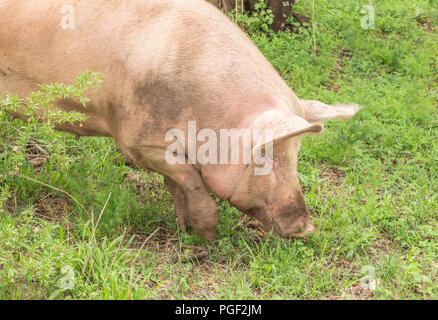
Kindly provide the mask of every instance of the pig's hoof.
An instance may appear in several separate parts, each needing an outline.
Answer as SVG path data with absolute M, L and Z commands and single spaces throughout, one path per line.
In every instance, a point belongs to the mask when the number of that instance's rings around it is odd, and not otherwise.
M 203 198 L 192 204 L 196 204 L 196 206 L 192 206 L 188 211 L 189 215 L 185 217 L 188 223 L 195 231 L 197 233 L 204 238 L 209 240 L 213 240 L 216 235 L 216 228 L 219 219 L 217 209 L 217 204 L 212 198 L 208 197 L 203 197 Z
M 216 228 L 215 228 L 208 230 L 204 229 L 204 230 L 198 232 L 199 235 L 205 239 L 210 240 L 214 240 L 216 237 Z
M 177 218 L 178 225 L 180 229 L 181 232 L 183 233 L 187 233 L 187 225 L 185 221 L 184 217 L 183 217 L 180 215 L 178 215 Z

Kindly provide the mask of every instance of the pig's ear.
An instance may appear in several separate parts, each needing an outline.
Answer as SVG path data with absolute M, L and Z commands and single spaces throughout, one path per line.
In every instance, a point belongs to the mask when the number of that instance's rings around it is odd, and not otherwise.
M 321 133 L 323 129 L 323 125 L 318 123 L 314 124 L 310 123 L 301 117 L 293 114 L 287 114 L 272 112 L 266 112 L 259 117 L 254 124 L 253 129 L 257 130 L 258 134 L 255 134 L 256 141 L 253 151 L 255 151 L 269 143 L 272 142 L 276 144 L 280 143 L 294 137 L 305 134 L 316 134 Z
M 310 122 L 314 122 L 332 119 L 340 119 L 347 120 L 355 115 L 360 109 L 360 107 L 356 105 L 346 105 L 342 104 L 336 105 L 328 105 L 323 103 L 319 101 L 311 100 L 300 100 L 304 106 L 306 117 L 305 115 L 306 120 Z

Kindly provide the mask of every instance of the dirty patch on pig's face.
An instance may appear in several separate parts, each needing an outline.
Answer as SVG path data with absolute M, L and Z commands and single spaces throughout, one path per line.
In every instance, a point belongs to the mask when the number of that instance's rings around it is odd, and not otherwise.
M 305 222 L 309 220 L 308 210 L 305 203 L 303 196 L 300 194 L 298 194 L 296 199 L 292 200 L 289 204 L 282 208 L 277 212 L 273 214 L 273 219 L 279 230 L 278 230 L 281 235 L 285 237 L 296 234 L 300 234 L 305 228 Z
M 300 185 L 296 176 L 295 162 L 290 152 L 282 152 L 277 149 L 276 164 L 272 174 L 264 176 L 256 176 L 248 172 L 249 179 L 245 181 L 241 181 L 240 186 L 247 186 L 239 193 L 235 194 L 234 201 L 237 207 L 241 207 L 246 214 L 259 220 L 264 226 L 266 232 L 274 229 L 276 233 L 284 237 L 288 237 L 302 234 L 303 229 L 310 226 L 306 223 L 309 219 L 308 211 Z

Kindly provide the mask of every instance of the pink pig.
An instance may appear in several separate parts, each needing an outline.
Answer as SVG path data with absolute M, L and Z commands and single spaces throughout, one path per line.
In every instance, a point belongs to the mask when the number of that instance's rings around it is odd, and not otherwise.
M 38 84 L 60 82 L 67 83 L 87 69 L 104 74 L 103 90 L 91 92 L 88 96 L 91 100 L 85 109 L 80 102 L 67 99 L 58 102 L 56 106 L 66 111 L 79 111 L 87 114 L 90 118 L 81 124 L 63 125 L 57 128 L 81 136 L 99 135 L 111 137 L 125 157 L 139 166 L 162 174 L 173 196 L 179 223 L 184 229 L 186 223 L 207 240 L 215 237 L 218 220 L 217 206 L 209 191 L 222 200 L 227 200 L 238 209 L 262 222 L 266 229 L 272 229 L 284 237 L 302 237 L 316 230 L 311 222 L 297 175 L 297 157 L 301 139 L 305 134 L 320 133 L 324 127 L 318 121 L 338 118 L 347 119 L 355 115 L 359 108 L 353 105 L 330 106 L 317 101 L 300 100 L 243 32 L 218 10 L 203 0 L 132 0 L 128 1 L 88 0 L 75 1 L 53 0 L 0 0 L 0 94 L 17 94 L 24 97 L 39 89 Z M 189 136 L 189 123 L 196 123 L 196 134 L 207 129 L 220 135 L 221 130 L 270 132 L 270 138 L 260 134 L 251 136 L 252 152 L 259 150 L 271 169 L 267 174 L 256 174 L 256 169 L 265 166 L 255 163 L 217 163 L 193 161 L 169 162 L 165 156 L 171 142 L 164 139 L 169 130 L 176 129 Z M 270 157 L 266 157 L 267 146 L 273 147 Z M 186 141 L 182 149 L 188 152 L 190 143 Z M 189 154 L 177 154 L 187 159 Z M 195 152 L 203 145 L 198 143 Z

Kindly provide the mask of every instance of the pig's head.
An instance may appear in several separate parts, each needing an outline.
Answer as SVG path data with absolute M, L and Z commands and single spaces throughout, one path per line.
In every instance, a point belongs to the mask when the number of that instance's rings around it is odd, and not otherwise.
M 261 128 L 265 134 L 260 134 L 253 151 L 254 159 L 263 160 L 261 165 L 254 163 L 246 166 L 240 173 L 233 186 L 228 199 L 231 204 L 243 212 L 263 223 L 265 229 L 272 230 L 284 237 L 302 237 L 314 233 L 316 229 L 311 221 L 298 178 L 297 171 L 297 159 L 300 146 L 300 141 L 304 135 L 320 133 L 323 129 L 323 125 L 313 122 L 333 118 L 341 118 L 345 120 L 355 114 L 360 109 L 355 106 L 328 106 L 316 101 L 303 101 L 303 105 L 306 109 L 305 117 L 301 117 L 288 112 L 269 111 L 263 114 L 254 121 L 252 128 Z M 270 130 L 270 134 L 265 133 Z

